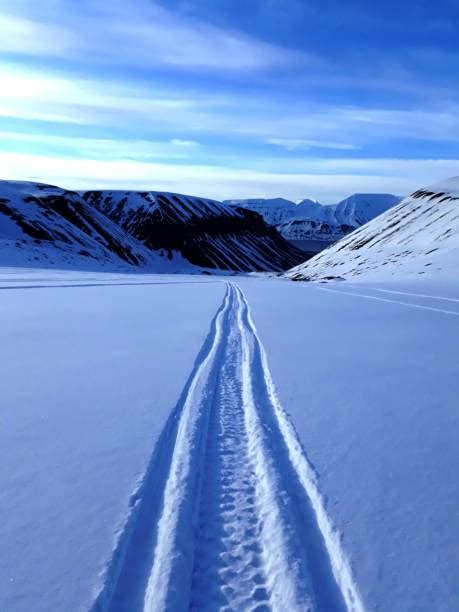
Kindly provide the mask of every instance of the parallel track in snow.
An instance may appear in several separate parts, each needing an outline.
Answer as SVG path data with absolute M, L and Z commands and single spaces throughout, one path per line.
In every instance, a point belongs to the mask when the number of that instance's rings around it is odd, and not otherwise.
M 265 353 L 257 333 L 244 295 L 236 285 L 228 284 L 225 299 L 215 318 L 205 349 L 201 352 L 178 409 L 175 422 L 161 442 L 165 449 L 152 459 L 150 474 L 165 470 L 162 498 L 154 504 L 151 499 L 160 495 L 157 482 L 147 477 L 137 494 L 128 537 L 124 538 L 107 573 L 105 586 L 93 610 L 160 612 L 164 611 L 207 610 L 350 611 L 361 612 L 363 607 L 337 532 L 332 525 L 319 492 L 315 476 L 293 427 L 276 396 Z
M 340 289 L 335 289 L 320 287 L 318 289 L 322 291 L 356 297 L 380 302 L 399 305 L 416 309 L 439 313 L 454 316 L 459 316 L 459 311 L 457 311 L 420 304 L 397 299 L 391 299 L 373 295 L 367 293 L 365 294 L 354 291 L 348 291 Z M 413 294 L 407 294 L 412 296 L 410 297 L 428 298 L 432 299 L 433 296 L 422 296 Z

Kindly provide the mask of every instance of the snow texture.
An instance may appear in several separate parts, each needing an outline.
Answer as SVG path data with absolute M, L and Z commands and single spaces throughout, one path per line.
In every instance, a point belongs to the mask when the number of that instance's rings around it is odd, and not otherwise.
M 366 610 L 414 610 L 434 612 L 451 612 L 459 608 L 459 555 L 457 546 L 459 485 L 457 475 L 459 464 L 457 441 L 459 434 L 459 416 L 456 407 L 459 394 L 459 360 L 457 341 L 459 330 L 459 291 L 457 283 L 429 281 L 422 277 L 409 282 L 343 284 L 287 283 L 240 280 L 266 351 L 279 399 L 288 412 L 315 472 L 328 514 L 342 537 L 342 545 L 350 562 Z
M 0 610 L 7 612 L 36 612 L 89 610 L 102 587 L 107 564 L 111 563 L 135 508 L 136 498 L 158 440 L 173 420 L 171 416 L 209 329 L 209 323 L 224 296 L 222 283 L 195 283 L 179 277 L 146 277 L 42 271 L 11 273 L 11 268 L 0 274 L 1 317 L 0 360 L 2 367 L 2 416 L 0 442 L 4 460 L 0 476 Z
M 288 277 L 295 280 L 317 280 L 335 277 L 354 280 L 358 278 L 371 279 L 413 277 L 421 275 L 432 278 L 451 277 L 456 276 L 459 253 L 459 177 L 416 191 L 397 206 L 386 212 L 310 260 L 294 268 L 287 273 Z
M 9 465 L 0 476 L 0 609 L 15 612 L 55 610 L 101 612 L 179 610 L 253 609 L 333 611 L 398 610 L 454 611 L 459 609 L 457 531 L 459 417 L 455 407 L 459 389 L 459 363 L 456 340 L 459 323 L 459 290 L 450 279 L 359 283 L 292 283 L 284 279 L 211 277 L 90 273 L 6 268 L 0 271 L 2 394 L 3 408 L 0 441 Z

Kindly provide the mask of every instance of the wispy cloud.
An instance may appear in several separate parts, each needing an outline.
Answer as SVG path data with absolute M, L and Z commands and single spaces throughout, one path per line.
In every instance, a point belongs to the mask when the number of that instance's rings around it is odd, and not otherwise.
M 5 52 L 46 56 L 72 52 L 76 45 L 76 39 L 73 33 L 60 27 L 39 21 L 32 20 L 28 18 L 5 13 L 0 13 L 0 50 Z
M 90 63 L 113 63 L 118 65 L 150 66 L 168 66 L 193 69 L 258 71 L 306 60 L 305 56 L 255 38 L 219 28 L 200 20 L 181 16 L 147 0 L 132 0 L 128 2 L 100 0 L 94 3 L 82 2 L 75 3 L 71 12 L 65 0 L 44 0 L 38 4 L 33 0 L 24 0 L 16 5 L 11 4 L 8 12 L 0 13 L 0 47 L 2 51 L 79 60 Z
M 454 104 L 444 105 L 438 109 L 397 109 L 301 104 L 293 105 L 281 97 L 263 101 L 262 94 L 217 93 L 198 90 L 161 89 L 146 82 L 131 83 L 114 80 L 85 79 L 61 76 L 1 63 L 0 116 L 23 119 L 73 123 L 81 125 L 121 126 L 147 134 L 152 130 L 186 141 L 200 139 L 200 135 L 239 136 L 293 150 L 319 147 L 346 151 L 361 148 L 366 144 L 380 139 L 405 138 L 456 142 L 459 138 L 459 106 Z
M 168 164 L 127 160 L 100 160 L 56 157 L 40 155 L 0 153 L 0 165 L 4 176 L 13 179 L 27 179 L 54 183 L 71 189 L 114 188 L 152 189 L 183 192 L 220 199 L 244 197 L 272 197 L 281 195 L 294 200 L 306 197 L 314 197 L 324 202 L 335 202 L 346 195 L 357 192 L 390 192 L 402 195 L 409 193 L 420 186 L 419 175 L 424 176 L 423 183 L 427 184 L 458 173 L 459 160 L 329 160 L 325 170 L 319 160 L 310 164 L 310 170 L 303 173 L 281 172 L 266 172 L 248 169 L 186 164 Z M 381 164 L 384 170 L 381 175 Z
M 358 148 L 357 145 L 349 143 L 341 143 L 329 142 L 325 140 L 298 139 L 290 138 L 271 138 L 266 141 L 270 144 L 284 148 L 291 151 L 318 148 L 341 150 L 353 150 Z
M 403 54 L 382 52 L 367 39 L 361 41 L 365 53 L 356 54 L 351 45 L 336 58 L 340 41 L 328 40 L 318 27 L 309 39 L 298 25 L 296 37 L 278 35 L 281 13 L 293 8 L 283 26 L 287 34 L 297 21 L 329 27 L 339 37 L 341 26 L 355 30 L 355 17 L 346 12 L 344 25 L 323 12 L 318 0 L 306 4 L 298 0 L 253 3 L 254 27 L 226 2 L 231 20 L 211 19 L 217 12 L 208 1 L 188 3 L 193 10 L 176 10 L 181 3 L 156 0 L 0 0 L 0 117 L 2 169 L 5 176 L 30 177 L 33 172 L 44 180 L 70 185 L 155 187 L 225 197 L 257 195 L 313 196 L 330 201 L 355 190 L 388 190 L 403 193 L 425 182 L 459 172 L 456 161 L 444 160 L 459 157 L 459 101 L 456 85 L 436 68 L 443 65 L 448 76 L 458 59 L 446 47 L 433 54 L 417 53 L 414 45 Z M 425 81 L 420 65 L 430 65 L 432 79 Z M 414 160 L 438 155 L 442 162 Z M 319 58 L 310 50 L 321 49 Z
M 77 155 L 82 158 L 95 159 L 133 159 L 137 160 L 160 159 L 190 159 L 191 151 L 199 147 L 199 142 L 174 139 L 167 141 L 152 141 L 141 139 L 110 139 L 82 137 L 74 137 L 56 136 L 40 133 L 0 132 L 0 140 L 5 150 L 9 145 L 25 144 L 31 147 L 37 147 L 48 150 L 58 150 L 63 154 L 68 156 L 70 151 L 72 155 Z

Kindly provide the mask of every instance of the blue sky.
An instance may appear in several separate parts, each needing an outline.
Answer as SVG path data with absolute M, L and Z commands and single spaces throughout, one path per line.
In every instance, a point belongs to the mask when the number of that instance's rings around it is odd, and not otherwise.
M 332 0 L 171 0 L 167 2 L 144 0 L 0 0 L 0 166 L 4 178 L 43 180 L 71 188 L 89 187 L 163 189 L 219 198 L 282 196 L 297 199 L 310 196 L 331 203 L 354 192 L 383 191 L 404 194 L 429 182 L 459 174 L 459 0 L 416 1 Z

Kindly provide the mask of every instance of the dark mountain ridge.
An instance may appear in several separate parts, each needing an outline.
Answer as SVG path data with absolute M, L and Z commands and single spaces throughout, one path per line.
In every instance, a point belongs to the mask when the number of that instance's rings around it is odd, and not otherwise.
M 213 200 L 171 193 L 148 191 L 108 191 L 94 190 L 80 193 L 83 199 L 108 217 L 150 249 L 163 249 L 180 252 L 193 265 L 237 271 L 282 271 L 305 260 L 307 255 L 284 240 L 274 227 L 268 225 L 259 214 L 242 208 L 234 207 Z

